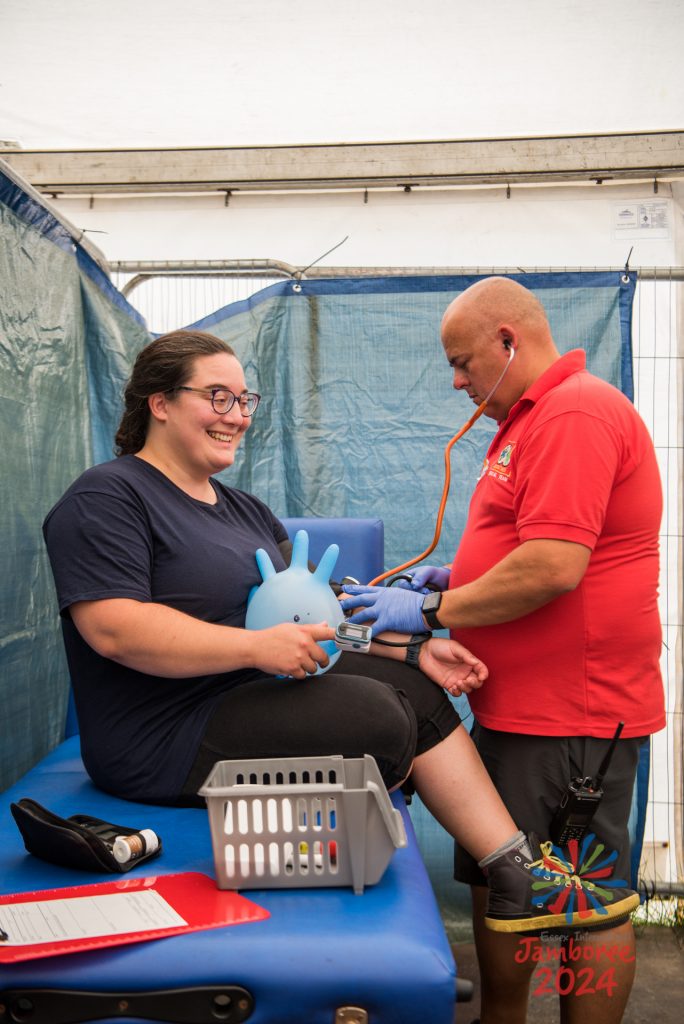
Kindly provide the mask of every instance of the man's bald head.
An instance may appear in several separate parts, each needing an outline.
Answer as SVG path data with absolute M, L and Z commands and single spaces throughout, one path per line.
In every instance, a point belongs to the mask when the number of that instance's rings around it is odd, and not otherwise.
M 477 282 L 462 293 L 448 306 L 443 318 L 443 327 L 454 316 L 467 316 L 472 323 L 476 321 L 486 330 L 490 330 L 496 323 L 506 321 L 521 325 L 528 325 L 538 330 L 550 331 L 545 311 L 542 305 L 532 292 L 517 282 L 505 277 L 490 277 Z
M 531 291 L 514 281 L 500 276 L 481 280 L 460 294 L 447 308 L 442 321 L 442 343 L 448 360 L 454 371 L 454 388 L 466 391 L 473 401 L 480 402 L 487 398 L 486 414 L 500 421 L 533 382 L 559 357 L 544 308 Z M 515 354 L 515 361 L 508 369 L 508 365 Z

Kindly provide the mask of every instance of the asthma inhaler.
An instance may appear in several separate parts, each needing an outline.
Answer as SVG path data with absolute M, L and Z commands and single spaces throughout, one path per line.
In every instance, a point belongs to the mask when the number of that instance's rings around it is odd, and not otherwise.
M 151 829 L 143 829 L 138 832 L 123 836 L 117 836 L 112 847 L 113 855 L 117 862 L 123 864 L 133 859 L 137 859 L 148 853 L 152 853 L 158 849 L 159 843 L 157 835 Z

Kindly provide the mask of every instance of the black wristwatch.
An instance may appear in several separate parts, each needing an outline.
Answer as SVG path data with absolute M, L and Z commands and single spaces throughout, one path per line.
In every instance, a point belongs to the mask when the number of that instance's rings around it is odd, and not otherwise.
M 442 596 L 442 592 L 433 592 L 426 595 L 422 603 L 421 612 L 429 628 L 432 630 L 444 628 L 437 616 L 437 612 L 441 604 Z
M 415 669 L 419 669 L 419 656 L 421 647 L 432 635 L 428 633 L 421 633 L 412 635 L 409 642 L 406 646 L 406 655 L 405 664 Z

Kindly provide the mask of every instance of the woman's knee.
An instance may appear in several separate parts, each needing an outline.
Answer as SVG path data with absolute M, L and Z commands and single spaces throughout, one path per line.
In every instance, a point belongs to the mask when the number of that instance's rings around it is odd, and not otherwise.
M 398 744 L 403 747 L 415 742 L 417 727 L 415 713 L 410 702 L 404 693 L 374 679 L 361 678 L 361 702 L 358 709 L 364 722 L 364 726 L 374 738 L 377 745 L 394 747 Z
M 374 756 L 388 788 L 396 787 L 409 773 L 415 753 L 417 738 L 417 722 L 413 710 L 405 696 L 386 685 L 375 680 L 362 677 L 346 676 L 338 694 L 345 707 L 341 713 L 347 724 L 341 730 L 347 733 L 347 738 L 359 752 Z

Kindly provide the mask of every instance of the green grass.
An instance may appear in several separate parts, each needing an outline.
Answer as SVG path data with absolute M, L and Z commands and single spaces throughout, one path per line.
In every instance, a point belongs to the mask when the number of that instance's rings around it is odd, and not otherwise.
M 672 927 L 679 931 L 684 940 L 684 900 L 673 897 L 653 897 L 641 905 L 633 914 L 633 922 L 636 928 L 652 926 L 665 926 Z

